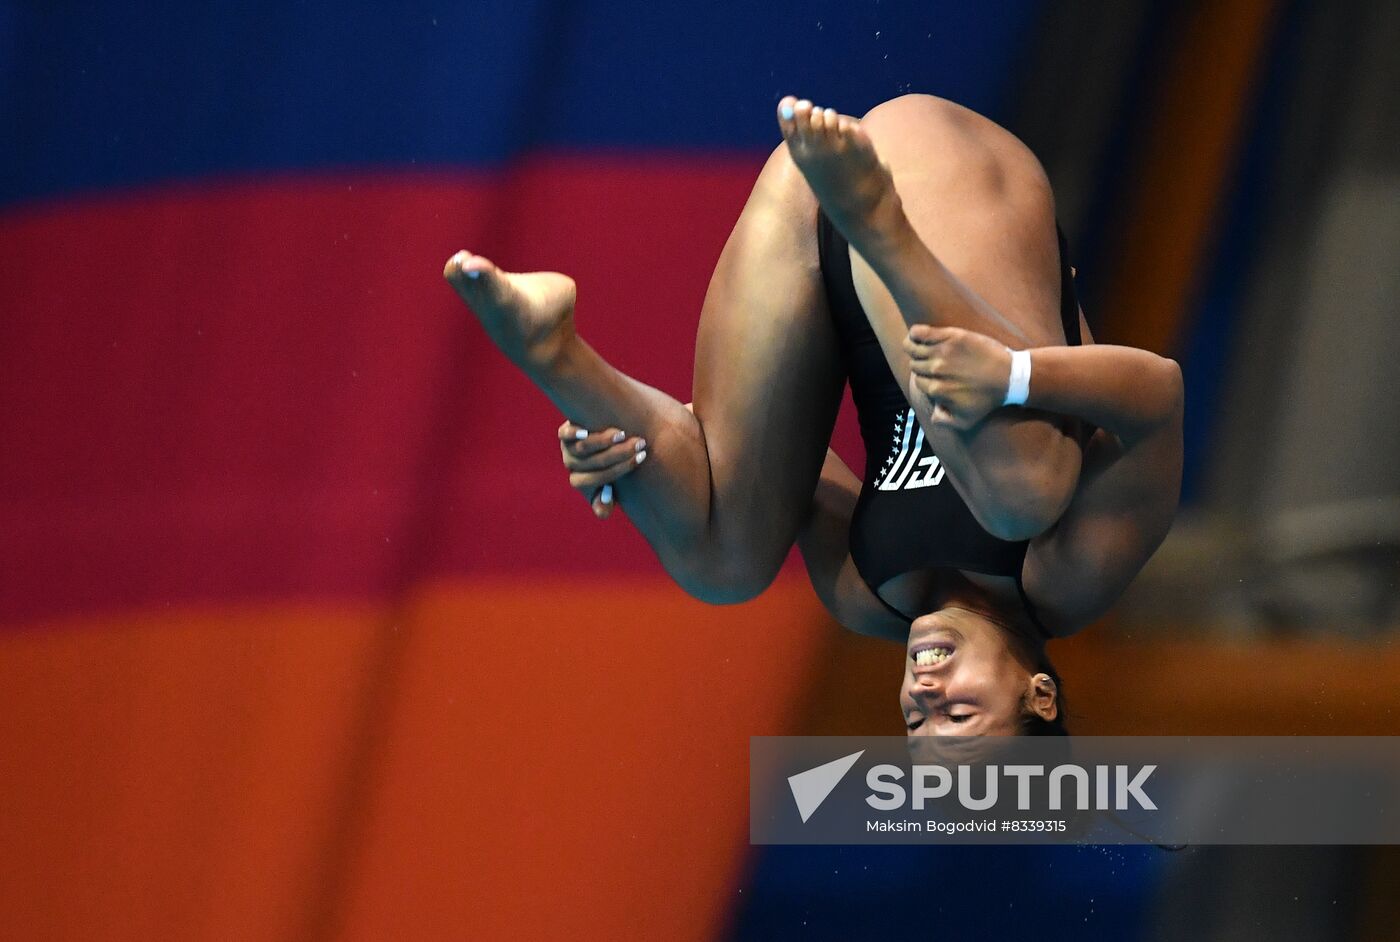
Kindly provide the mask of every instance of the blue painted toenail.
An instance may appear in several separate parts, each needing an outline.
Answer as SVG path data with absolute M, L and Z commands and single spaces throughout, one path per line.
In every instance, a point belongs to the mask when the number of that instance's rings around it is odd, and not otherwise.
M 466 273 L 468 278 L 475 280 L 479 278 L 480 274 L 481 274 L 479 270 L 474 270 Z
M 791 120 L 794 116 L 795 112 L 792 106 L 788 105 L 783 107 L 780 112 L 784 120 Z

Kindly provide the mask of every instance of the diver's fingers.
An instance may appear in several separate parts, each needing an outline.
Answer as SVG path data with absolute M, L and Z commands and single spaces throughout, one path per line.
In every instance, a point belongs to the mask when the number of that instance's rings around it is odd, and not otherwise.
M 601 470 L 570 472 L 569 477 L 570 486 L 578 490 L 588 490 L 600 487 L 605 484 L 611 484 L 630 473 L 646 460 L 647 452 L 645 450 L 636 452 L 626 460 Z
M 612 484 L 605 484 L 594 495 L 591 501 L 591 505 L 594 515 L 599 519 L 607 519 L 611 514 L 615 506 Z
M 580 457 L 587 457 L 625 440 L 629 436 L 622 430 L 611 427 L 601 430 L 588 430 L 566 420 L 558 429 L 558 436 L 562 444 L 566 446 L 569 452 Z
M 564 466 L 570 471 L 598 471 L 631 461 L 637 453 L 647 450 L 646 440 L 639 438 L 624 438 L 623 440 L 589 456 L 577 456 L 565 445 L 561 448 Z

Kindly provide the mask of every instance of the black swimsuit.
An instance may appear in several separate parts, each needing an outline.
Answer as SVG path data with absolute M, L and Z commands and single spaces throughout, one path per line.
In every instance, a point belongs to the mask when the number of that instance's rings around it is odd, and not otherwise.
M 863 580 L 883 605 L 906 622 L 913 618 L 893 607 L 879 593 L 879 587 L 894 577 L 916 570 L 946 568 L 1013 578 L 1031 621 L 1049 638 L 1024 590 L 1021 574 L 1028 543 L 999 540 L 983 529 L 950 481 L 926 440 L 900 383 L 896 381 L 857 296 L 852 278 L 848 244 L 823 213 L 818 214 L 819 259 L 829 305 L 837 329 L 866 452 L 866 467 L 849 534 L 851 557 Z M 1080 344 L 1078 304 L 1063 235 L 1058 231 L 1061 274 L 1061 316 L 1068 345 Z

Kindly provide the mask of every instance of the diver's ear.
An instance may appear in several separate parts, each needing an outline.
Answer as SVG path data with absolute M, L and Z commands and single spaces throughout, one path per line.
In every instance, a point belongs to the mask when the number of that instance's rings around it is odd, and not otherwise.
M 1032 712 L 1046 722 L 1052 722 L 1058 717 L 1058 692 L 1056 682 L 1047 674 L 1042 672 L 1031 676 L 1029 687 L 1028 706 Z

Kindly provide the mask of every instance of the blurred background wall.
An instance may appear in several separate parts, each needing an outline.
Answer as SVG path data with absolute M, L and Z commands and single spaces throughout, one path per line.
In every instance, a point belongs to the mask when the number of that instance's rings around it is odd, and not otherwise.
M 1179 525 L 1118 612 L 1057 651 L 1079 733 L 1400 733 L 1397 565 L 1400 531 L 1400 401 L 1392 379 L 1400 280 L 1400 14 L 1385 0 L 957 4 L 892 2 L 671 5 L 579 0 L 504 3 L 0 4 L 0 919 L 9 938 L 153 939 L 869 937 L 920 928 L 991 938 L 1030 927 L 1053 938 L 1386 938 L 1395 921 L 1396 857 L 1361 849 L 748 848 L 747 737 L 783 733 L 896 733 L 897 648 L 841 634 L 823 615 L 795 565 L 757 602 L 712 609 L 683 597 L 623 521 L 597 524 L 560 472 L 552 409 L 500 358 L 439 278 L 444 259 L 467 246 L 513 268 L 557 268 L 580 281 L 579 328 L 620 368 L 685 399 L 696 318 L 711 266 L 769 149 L 777 98 L 792 91 L 854 114 L 907 91 L 936 93 L 988 114 L 1022 135 L 1047 165 L 1095 331 L 1181 359 L 1188 380 L 1187 487 Z M 847 413 L 836 446 L 852 461 L 860 447 Z

